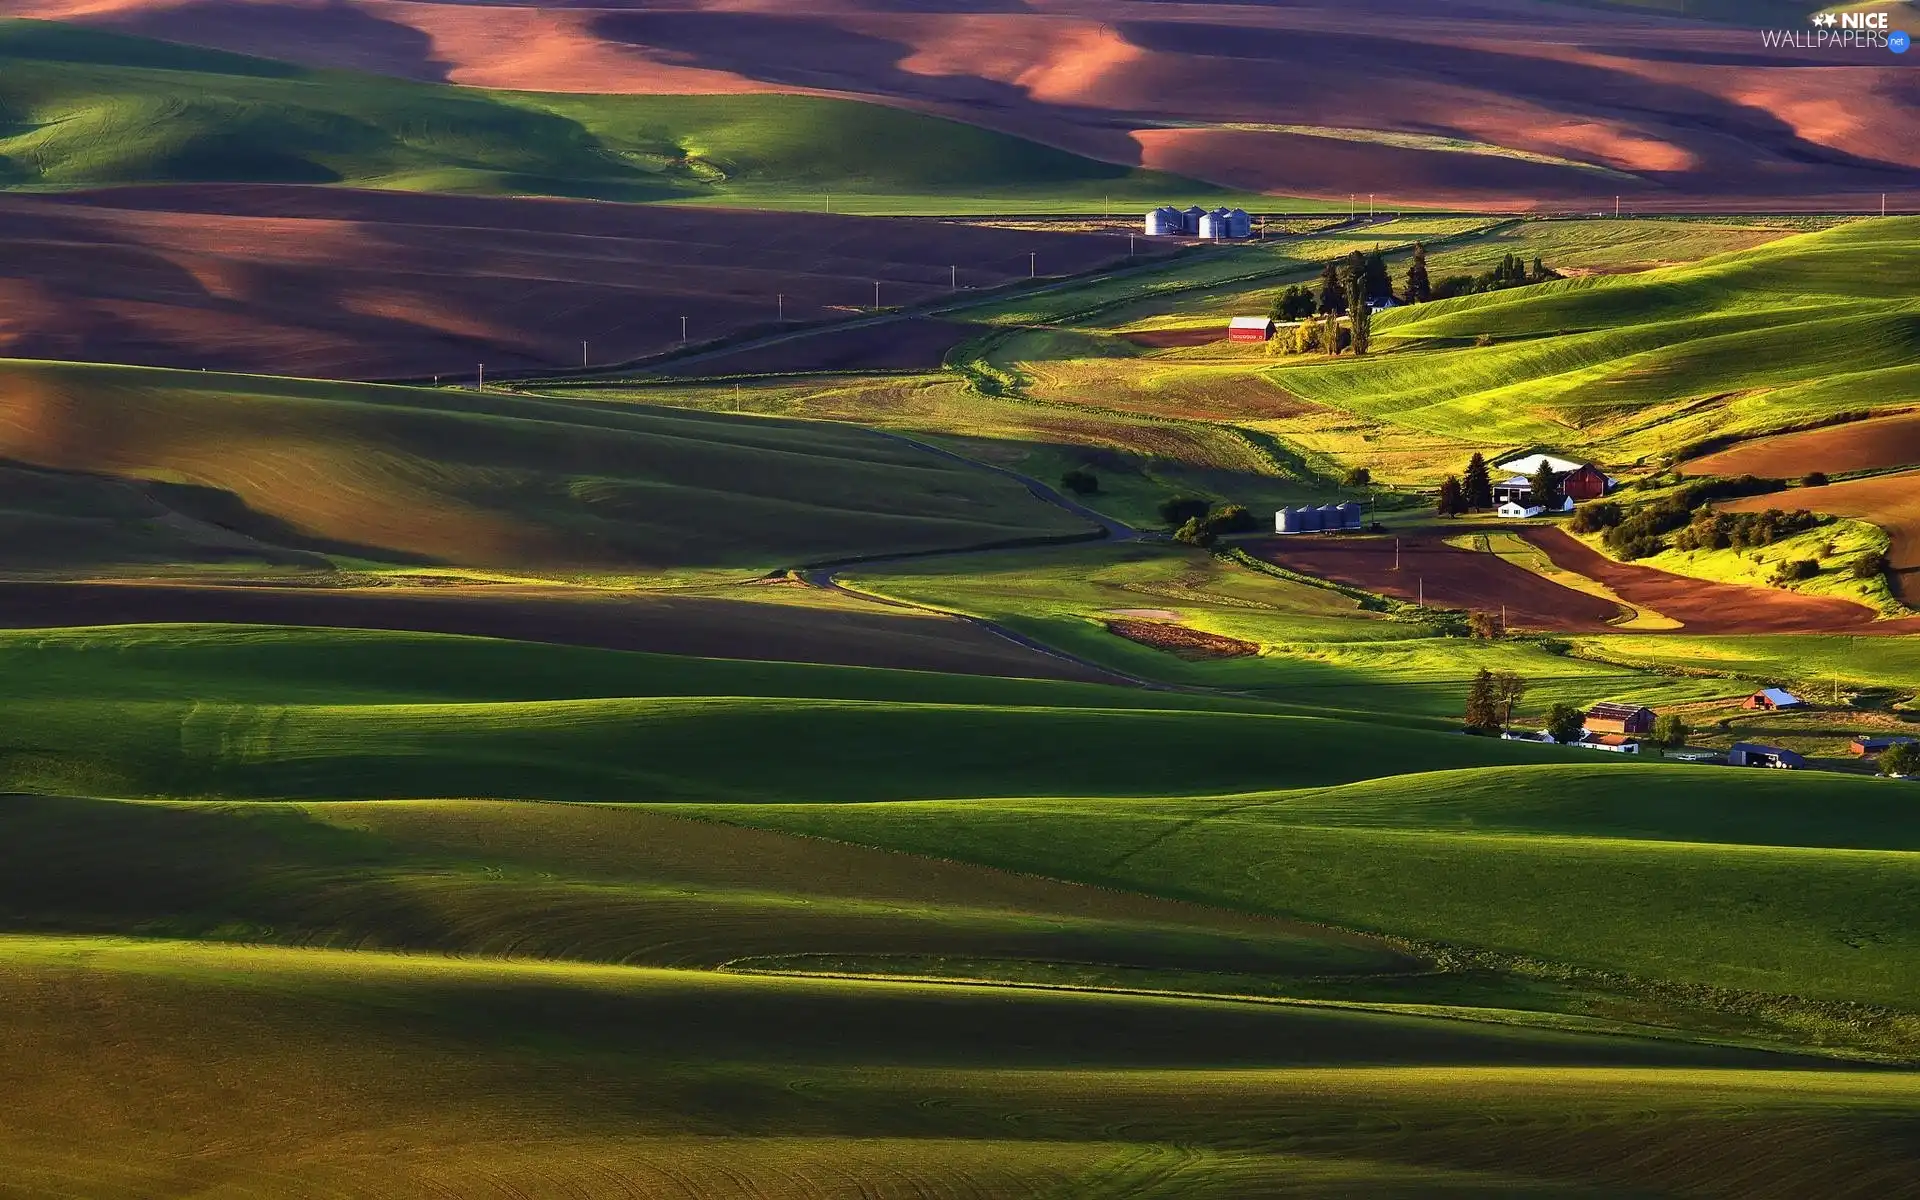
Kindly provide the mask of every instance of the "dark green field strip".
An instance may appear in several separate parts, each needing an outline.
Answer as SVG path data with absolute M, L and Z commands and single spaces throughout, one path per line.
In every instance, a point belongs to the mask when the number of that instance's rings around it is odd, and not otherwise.
M 1902 1129 L 1920 1104 L 1911 1075 L 1798 1069 L 1781 1057 L 1439 1021 L 1277 1007 L 841 982 L 753 980 L 672 972 L 451 961 L 426 957 L 14 938 L 0 942 L 0 992 L 20 1049 L 0 1059 L 10 1109 L 0 1148 L 44 1190 L 91 1195 L 190 1196 L 216 1191 L 343 1195 L 439 1190 L 465 1196 L 807 1196 L 860 1182 L 871 1196 L 1613 1196 L 1664 1192 L 1733 1197 L 1822 1195 L 1894 1196 L 1916 1164 Z

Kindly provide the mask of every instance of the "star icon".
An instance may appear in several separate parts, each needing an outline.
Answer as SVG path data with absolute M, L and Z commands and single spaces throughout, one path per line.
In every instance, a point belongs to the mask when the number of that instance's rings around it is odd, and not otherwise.
M 1814 15 L 1812 19 L 1813 23 L 1817 25 L 1832 27 L 1837 24 L 1837 18 L 1835 14 L 1830 12 L 1822 12 Z

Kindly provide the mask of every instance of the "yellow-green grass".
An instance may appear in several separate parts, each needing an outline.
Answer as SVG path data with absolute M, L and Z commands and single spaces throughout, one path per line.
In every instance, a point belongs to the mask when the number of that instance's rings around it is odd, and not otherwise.
M 1920 638 L 1893 636 L 1808 635 L 1682 636 L 1638 637 L 1609 635 L 1575 640 L 1606 658 L 1666 670 L 1719 672 L 1727 675 L 1803 685 L 1817 695 L 1836 683 L 1848 689 L 1890 689 L 1920 692 Z
M 1858 1002 L 1897 1010 L 1880 1032 L 1909 1048 L 1920 1036 L 1910 983 L 1920 957 L 1920 815 L 1902 783 L 1851 776 L 1752 772 L 1689 764 L 1561 763 L 1409 775 L 1320 792 L 1138 801 L 1040 800 L 961 804 L 702 808 L 709 817 L 978 862 L 1485 951 L 1511 962 L 1537 961 L 1639 979 L 1830 1003 Z M 1807 1013 L 1806 1037 L 1847 1040 L 1845 1012 Z
M 39 189 L 215 180 L 348 184 L 411 190 L 509 193 L 819 209 L 832 191 L 837 212 L 1114 211 L 1192 194 L 1214 203 L 1273 203 L 1269 198 L 1238 196 L 1180 177 L 1099 162 L 1012 136 L 897 108 L 826 97 L 559 95 L 468 89 L 282 63 L 42 22 L 10 21 L 0 26 L 0 187 Z
M 1624 619 L 1619 622 L 1621 630 L 1638 632 L 1680 629 L 1681 623 L 1648 608 L 1630 605 L 1602 583 L 1558 566 L 1540 549 L 1511 530 L 1495 530 L 1490 532 L 1460 534 L 1446 539 L 1448 544 L 1493 554 L 1506 561 L 1565 587 L 1607 600 L 1620 606 Z
M 571 800 L 859 801 L 1098 790 L 1133 796 L 1192 789 L 1232 792 L 1277 779 L 1324 784 L 1425 767 L 1523 761 L 1533 750 L 1412 727 L 1367 734 L 1373 751 L 1363 759 L 1319 755 L 1310 748 L 1364 732 L 1362 727 L 1300 708 L 1120 688 L 839 667 L 676 658 L 424 635 L 234 627 L 167 626 L 4 634 L 0 641 L 18 685 L 0 705 L 13 729 L 0 759 L 0 787 L 138 797 L 301 799 L 458 796 Z
M 1359 612 L 1356 602 L 1334 592 L 1260 574 L 1199 551 L 1152 545 L 1099 546 L 859 568 L 846 575 L 851 587 L 995 620 L 1042 641 L 1134 675 L 1212 687 L 1282 703 L 1435 728 L 1456 728 L 1469 681 L 1480 668 L 1517 671 L 1531 684 L 1515 716 L 1522 721 L 1539 717 L 1556 701 L 1585 705 L 1606 698 L 1659 705 L 1697 702 L 1738 692 L 1741 684 L 1721 679 L 1677 677 L 1624 670 L 1555 653 L 1553 645 L 1532 639 L 1486 643 L 1438 635 L 1430 626 Z M 1259 645 L 1257 657 L 1189 661 L 1111 634 L 1105 623 L 1126 610 L 1169 611 L 1183 625 Z
M 1605 446 L 1615 461 L 1668 448 L 1710 427 L 1736 430 L 1903 402 L 1920 313 L 1913 308 L 1910 246 L 1920 223 L 1905 218 L 1857 222 L 1685 266 L 1625 277 L 1575 279 L 1396 310 L 1379 318 L 1378 331 L 1385 344 L 1458 343 L 1491 336 L 1494 346 L 1381 355 L 1373 360 L 1288 370 L 1282 384 L 1310 399 L 1457 436 L 1477 427 L 1484 439 L 1517 443 L 1554 438 L 1577 446 Z M 1733 392 L 1751 403 L 1729 407 L 1719 403 Z
M 93 511 L 61 494 L 29 500 L 29 512 L 105 541 L 75 537 L 69 562 L 97 562 L 146 527 L 220 530 L 263 557 L 319 551 L 376 561 L 584 573 L 723 566 L 740 572 L 841 555 L 952 547 L 1089 530 L 1088 524 L 1036 499 L 1017 483 L 859 430 L 819 423 L 738 419 L 583 400 L 102 366 L 11 362 L 0 364 L 0 455 L 35 466 L 106 476 L 170 514 L 158 520 L 139 512 Z
M 1235 1197 L 1596 1196 L 1646 1190 L 1767 1197 L 1888 1194 L 1913 1166 L 1900 1132 L 1917 1105 L 1906 1073 L 1783 1069 L 1765 1056 L 1373 1014 L 992 990 L 706 976 L 676 972 L 79 939 L 10 939 L 0 954 L 0 977 L 17 1051 L 0 1060 L 10 1101 L 3 1145 L 12 1186 L 28 1194 L 161 1197 L 237 1194 L 615 1196 L 1021 1195 Z

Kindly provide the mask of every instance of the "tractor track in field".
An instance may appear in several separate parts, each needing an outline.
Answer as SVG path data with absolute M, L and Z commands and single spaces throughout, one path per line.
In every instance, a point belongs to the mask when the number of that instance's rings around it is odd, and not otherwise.
M 1098 527 L 1085 534 L 1026 539 L 965 548 L 850 557 L 801 565 L 786 572 L 810 586 L 878 605 L 936 614 L 968 624 L 1026 649 L 1128 685 L 1155 691 L 1212 692 L 1216 689 L 1191 688 L 1139 677 L 1047 644 L 992 619 L 850 587 L 839 580 L 839 573 L 847 568 L 1101 541 L 1114 543 L 1151 540 L 1155 536 L 1073 500 L 1041 480 L 1004 466 L 972 459 L 951 450 L 888 431 L 872 429 L 873 434 L 975 469 L 993 472 L 1023 484 L 1032 495 Z

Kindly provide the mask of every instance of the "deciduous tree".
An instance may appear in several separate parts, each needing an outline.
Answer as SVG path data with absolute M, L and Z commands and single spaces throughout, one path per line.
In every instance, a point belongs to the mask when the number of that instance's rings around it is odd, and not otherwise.
M 1322 315 L 1343 315 L 1346 310 L 1346 290 L 1342 284 L 1336 264 L 1330 261 L 1326 265 L 1319 281 L 1317 300 L 1317 312 Z
M 1585 716 L 1580 709 L 1565 703 L 1556 703 L 1550 708 L 1545 730 L 1559 744 L 1569 744 L 1579 741 L 1583 733 Z
M 1526 681 L 1515 672 L 1502 671 L 1493 674 L 1494 696 L 1502 727 L 1511 723 L 1513 709 L 1527 689 Z
M 1686 721 L 1677 714 L 1669 713 L 1658 716 L 1653 727 L 1652 740 L 1658 745 L 1668 747 L 1683 747 L 1692 731 Z
M 1470 684 L 1466 704 L 1465 725 L 1470 731 L 1493 732 L 1498 726 L 1500 710 L 1496 693 L 1494 676 L 1487 668 L 1481 668 Z
M 1896 743 L 1881 752 L 1877 760 L 1877 768 L 1882 775 L 1895 776 L 1912 776 L 1920 773 L 1920 743 Z

